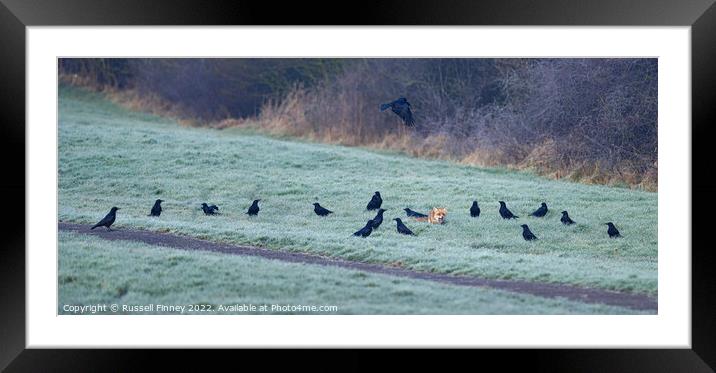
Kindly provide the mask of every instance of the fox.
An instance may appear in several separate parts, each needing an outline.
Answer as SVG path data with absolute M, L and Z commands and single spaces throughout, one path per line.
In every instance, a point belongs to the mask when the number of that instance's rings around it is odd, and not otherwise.
M 444 224 L 447 213 L 447 209 L 442 207 L 438 208 L 439 207 L 435 207 L 431 209 L 427 217 L 420 217 L 416 218 L 416 221 L 424 222 L 428 222 L 432 224 Z

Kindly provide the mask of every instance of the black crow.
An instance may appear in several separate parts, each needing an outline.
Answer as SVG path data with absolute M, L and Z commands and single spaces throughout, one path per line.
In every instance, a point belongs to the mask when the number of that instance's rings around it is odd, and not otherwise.
M 537 240 L 537 237 L 534 235 L 526 224 L 522 224 L 521 226 L 523 229 L 522 235 L 525 240 L 529 241 L 533 240 Z
M 382 224 L 383 220 L 383 213 L 387 210 L 380 208 L 382 209 L 379 209 L 376 215 L 372 220 L 373 224 L 372 228 L 375 229 L 376 229 Z
M 415 235 L 410 229 L 406 227 L 400 218 L 396 218 L 392 220 L 395 220 L 397 223 L 397 231 L 402 234 L 409 235 Z
M 258 204 L 258 202 L 261 200 L 259 199 L 255 199 L 252 204 L 249 208 L 246 214 L 253 216 L 258 215 L 258 214 L 260 210 Z
M 428 217 L 428 215 L 417 212 L 412 210 L 408 208 L 403 209 L 406 213 L 408 217 L 412 217 L 423 218 Z
M 548 210 L 547 206 L 545 202 L 542 202 L 540 207 L 529 215 L 530 216 L 539 217 L 543 217 L 547 214 Z
M 203 212 L 207 215 L 215 215 L 216 213 L 219 209 L 216 205 L 207 205 L 207 203 L 202 203 L 201 207 L 202 207 Z
M 500 203 L 500 207 L 499 212 L 502 218 L 505 219 L 515 219 L 520 217 L 515 215 L 506 207 L 506 205 L 504 201 L 497 201 Z
M 470 209 L 470 213 L 471 217 L 479 217 L 481 211 L 478 205 L 477 201 L 473 201 L 473 203 Z
M 562 216 L 560 220 L 564 225 L 570 225 L 575 223 L 569 216 L 567 211 L 562 211 Z
M 612 222 L 609 222 L 604 224 L 608 225 L 608 233 L 610 238 L 615 238 L 622 237 L 617 229 Z
M 353 234 L 354 236 L 358 236 L 367 237 L 372 233 L 374 221 L 372 220 L 368 220 L 366 225 L 361 229 Z
M 116 216 L 116 211 L 120 209 L 117 207 L 112 207 L 109 213 L 101 220 L 90 229 L 94 229 L 101 226 L 106 226 L 107 230 L 111 230 L 110 226 L 115 222 Z
M 162 210 L 161 203 L 164 200 L 158 199 L 157 199 L 154 204 L 152 208 L 149 216 L 160 216 Z
M 375 193 L 368 204 L 366 208 L 368 210 L 375 210 L 380 208 L 382 203 L 383 202 L 381 197 L 380 192 L 376 191 Z
M 319 205 L 319 203 L 314 203 L 314 211 L 317 215 L 322 216 L 326 216 L 332 213 L 334 213 L 333 212 Z
M 415 124 L 411 110 L 410 104 L 405 97 L 400 97 L 400 98 L 392 102 L 381 105 L 380 110 L 383 111 L 389 108 L 397 115 L 401 118 L 406 126 L 411 127 Z

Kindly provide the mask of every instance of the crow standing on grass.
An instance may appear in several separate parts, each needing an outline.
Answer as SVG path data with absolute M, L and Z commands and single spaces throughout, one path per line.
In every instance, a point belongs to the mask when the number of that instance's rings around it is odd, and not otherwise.
M 481 211 L 478 205 L 477 201 L 473 201 L 473 203 L 470 209 L 470 213 L 471 217 L 479 217 Z
M 158 199 L 157 199 L 154 204 L 152 208 L 149 216 L 156 216 L 156 217 L 160 216 L 162 210 L 161 203 L 164 200 Z
M 215 215 L 216 213 L 219 209 L 216 205 L 207 205 L 207 203 L 202 203 L 201 207 L 202 207 L 203 212 L 207 215 Z
M 407 235 L 415 235 L 408 227 L 404 225 L 404 224 L 400 218 L 396 218 L 392 220 L 395 220 L 397 224 L 397 229 L 398 233 L 399 233 Z
M 375 210 L 380 208 L 382 203 L 383 202 L 379 191 L 376 191 L 374 195 L 372 197 L 366 208 L 368 210 Z
M 250 215 L 251 216 L 257 216 L 260 210 L 258 204 L 258 202 L 261 200 L 259 199 L 255 199 L 252 204 L 249 208 L 246 214 Z
M 533 240 L 537 240 L 537 237 L 534 235 L 526 224 L 522 224 L 521 226 L 523 229 L 522 235 L 525 240 L 529 241 Z
M 542 202 L 540 207 L 529 215 L 531 216 L 538 217 L 544 217 L 547 213 L 548 209 L 546 203 L 544 202 Z
M 567 211 L 562 211 L 562 216 L 560 220 L 564 225 L 570 225 L 575 223 L 569 216 Z
M 382 224 L 383 220 L 383 213 L 387 210 L 380 208 L 382 209 L 379 209 L 376 215 L 372 220 L 373 224 L 371 228 L 376 229 Z
M 321 204 L 317 203 L 313 203 L 314 207 L 314 211 L 317 215 L 322 216 L 326 216 L 332 213 L 334 213 L 333 212 L 319 205 Z
M 401 118 L 403 122 L 406 126 L 411 127 L 415 124 L 412 114 L 410 104 L 405 97 L 400 97 L 400 98 L 392 102 L 381 105 L 380 110 L 384 111 L 389 108 L 397 115 Z
M 371 233 L 373 229 L 374 220 L 368 220 L 366 225 L 358 231 L 352 234 L 355 236 L 368 237 Z
M 405 208 L 404 211 L 405 211 L 407 216 L 409 217 L 424 218 L 429 216 L 412 210 L 408 208 Z
M 622 237 L 617 229 L 612 222 L 609 222 L 604 224 L 608 225 L 608 233 L 610 238 L 617 238 Z
M 515 215 L 506 207 L 506 205 L 504 201 L 497 201 L 500 203 L 500 207 L 499 212 L 502 218 L 505 219 L 515 219 L 520 217 Z
M 112 207 L 109 213 L 101 220 L 98 223 L 91 227 L 91 230 L 101 226 L 105 226 L 108 230 L 112 231 L 111 230 L 110 226 L 115 222 L 116 216 L 116 211 L 120 209 L 117 207 Z

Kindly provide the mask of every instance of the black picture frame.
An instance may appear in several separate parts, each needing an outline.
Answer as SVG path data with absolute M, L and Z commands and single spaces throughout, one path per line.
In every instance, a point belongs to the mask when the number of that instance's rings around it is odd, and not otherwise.
M 149 358 L 169 359 L 176 351 L 102 350 L 61 350 L 25 349 L 25 223 L 25 206 L 17 196 L 25 194 L 25 46 L 27 26 L 88 25 L 436 25 L 494 25 L 691 26 L 692 80 L 692 201 L 698 201 L 698 208 L 692 208 L 692 231 L 692 349 L 600 350 L 567 350 L 473 351 L 469 359 L 480 360 L 481 365 L 489 366 L 488 361 L 499 362 L 504 369 L 525 363 L 532 370 L 567 371 L 681 371 L 686 372 L 713 371 L 716 364 L 716 283 L 712 269 L 715 264 L 712 246 L 705 240 L 709 219 L 705 215 L 716 210 L 710 192 L 716 190 L 716 182 L 703 173 L 712 157 L 705 143 L 714 138 L 711 122 L 716 106 L 716 7 L 713 0 L 638 0 L 634 1 L 554 0 L 533 1 L 523 0 L 456 1 L 451 3 L 420 0 L 330 4 L 295 2 L 278 5 L 273 2 L 219 1 L 213 2 L 156 0 L 152 1 L 42 0 L 0 0 L 0 83 L 0 126 L 2 130 L 5 176 L 2 186 L 6 223 L 0 226 L 4 243 L 0 265 L 0 367 L 10 372 L 33 371 L 133 371 Z M 376 364 L 359 352 L 337 351 L 348 368 L 369 368 Z M 405 367 L 397 352 L 384 368 L 394 364 Z M 187 367 L 193 365 L 182 351 L 183 358 L 173 360 Z M 287 363 L 311 363 L 311 359 L 287 359 Z M 194 361 L 204 368 L 208 368 L 206 361 Z M 440 370 L 451 369 L 449 363 Z

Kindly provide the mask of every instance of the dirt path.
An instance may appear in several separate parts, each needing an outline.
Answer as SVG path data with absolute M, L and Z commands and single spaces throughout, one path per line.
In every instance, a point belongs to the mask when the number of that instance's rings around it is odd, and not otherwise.
M 402 277 L 440 282 L 456 285 L 484 287 L 551 298 L 561 297 L 580 302 L 602 304 L 632 308 L 638 310 L 657 310 L 657 299 L 645 295 L 625 293 L 569 285 L 542 283 L 514 280 L 497 280 L 474 277 L 422 272 L 397 267 L 336 259 L 309 254 L 285 252 L 260 248 L 231 245 L 171 234 L 129 229 L 118 229 L 107 232 L 104 228 L 91 230 L 89 225 L 60 222 L 58 226 L 59 230 L 68 231 L 91 235 L 110 240 L 128 240 L 185 250 L 198 250 L 259 257 L 290 262 L 337 267 Z

